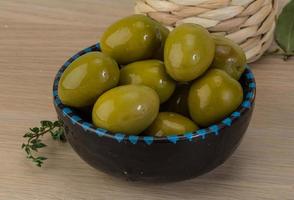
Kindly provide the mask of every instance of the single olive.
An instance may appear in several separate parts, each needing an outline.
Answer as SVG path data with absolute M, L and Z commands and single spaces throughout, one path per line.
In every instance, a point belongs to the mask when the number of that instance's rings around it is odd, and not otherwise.
M 140 84 L 148 86 L 154 89 L 158 93 L 161 103 L 166 101 L 170 97 L 174 91 L 175 87 L 175 83 L 169 76 L 165 71 L 165 68 L 163 62 L 159 60 L 145 60 L 143 61 L 138 61 L 127 65 L 120 70 L 120 85 L 135 84 Z
M 161 44 L 159 48 L 154 54 L 153 58 L 164 61 L 164 48 L 166 40 L 170 32 L 169 29 L 168 29 L 162 25 L 158 22 L 156 22 L 157 25 L 159 29 L 161 38 Z
M 100 52 L 90 52 L 81 56 L 71 63 L 66 69 L 62 75 L 58 85 L 58 94 L 63 104 L 70 106 L 79 108 L 93 105 L 99 96 L 105 91 L 114 87 L 118 84 L 119 80 L 119 68 L 116 62 L 112 58 L 105 54 Z
M 212 68 L 216 68 L 224 70 L 226 72 L 232 77 L 238 81 L 245 69 L 246 59 L 245 53 L 244 52 L 240 46 L 231 40 L 226 38 L 223 36 L 213 36 L 216 46 L 214 59 L 211 66 Z
M 239 82 L 232 78 L 227 73 L 222 70 L 216 69 L 210 69 L 205 75 L 195 81 L 190 88 L 188 99 L 188 104 L 190 115 L 194 121 L 194 122 L 203 127 L 208 126 L 221 120 L 237 109 L 237 108 L 241 103 L 243 99 L 243 90 Z
M 154 90 L 149 87 L 142 85 L 127 85 L 114 88 L 106 92 L 100 96 L 94 106 L 92 113 L 92 121 L 96 127 L 104 128 L 113 132 L 117 132 L 122 133 L 129 135 L 135 135 L 139 134 L 151 124 L 156 117 L 159 111 L 159 98 L 157 94 Z
M 182 83 L 177 85 L 175 90 L 171 97 L 169 98 L 167 102 L 166 102 L 161 106 L 163 111 L 172 112 L 174 112 L 180 114 L 184 116 L 189 117 L 189 112 L 187 100 L 189 92 L 189 89 L 190 87 L 188 83 Z
M 178 81 L 190 81 L 202 75 L 209 67 L 213 59 L 215 52 L 215 46 L 214 41 L 207 30 L 200 25 L 192 24 L 182 24 L 177 27 L 172 31 L 170 33 L 166 41 L 164 51 L 164 60 L 167 72 L 172 78 Z
M 151 125 L 143 132 L 147 135 L 151 135 L 159 137 L 165 136 L 176 135 L 181 135 L 188 132 L 192 132 L 197 130 L 198 126 L 191 120 L 190 119 L 176 113 L 168 112 L 160 112 L 157 117 Z
M 139 60 L 147 59 L 152 57 L 155 51 L 159 49 L 161 45 L 161 36 L 159 28 L 155 21 L 148 17 L 144 15 L 131 15 L 120 20 L 116 22 L 106 29 L 101 38 L 100 45 L 103 52 L 109 55 L 115 59 L 119 64 L 127 64 Z

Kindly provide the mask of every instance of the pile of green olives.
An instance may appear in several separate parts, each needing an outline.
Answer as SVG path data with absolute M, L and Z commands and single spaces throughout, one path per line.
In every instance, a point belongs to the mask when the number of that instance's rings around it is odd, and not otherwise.
M 144 15 L 132 15 L 116 22 L 106 29 L 100 40 L 101 52 L 89 52 L 79 57 L 69 65 L 62 75 L 58 87 L 58 94 L 63 104 L 79 109 L 92 108 L 92 123 L 97 127 L 129 135 L 150 135 L 158 137 L 183 134 L 187 132 L 192 132 L 218 122 L 233 112 L 241 103 L 243 99 L 243 89 L 238 81 L 245 69 L 246 59 L 245 55 L 241 48 L 232 41 L 222 36 L 214 36 L 201 26 L 193 24 L 183 24 L 170 31 L 159 23 Z

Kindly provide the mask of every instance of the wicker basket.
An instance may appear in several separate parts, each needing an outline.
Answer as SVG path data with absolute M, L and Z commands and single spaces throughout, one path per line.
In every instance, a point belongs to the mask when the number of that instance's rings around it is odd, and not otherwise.
M 137 0 L 135 7 L 135 12 L 145 14 L 167 26 L 170 30 L 176 26 L 183 23 L 194 23 L 199 24 L 207 28 L 211 33 L 224 35 L 238 43 L 245 51 L 248 62 L 252 62 L 256 60 L 270 47 L 273 40 L 273 34 L 275 27 L 275 19 L 278 8 L 277 4 L 279 0 Z

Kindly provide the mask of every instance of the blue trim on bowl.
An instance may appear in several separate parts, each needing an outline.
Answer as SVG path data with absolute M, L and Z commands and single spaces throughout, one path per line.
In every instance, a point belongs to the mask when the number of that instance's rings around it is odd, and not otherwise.
M 107 134 L 107 130 L 106 130 L 102 128 L 96 128 L 95 131 L 96 134 L 101 137 L 106 135 Z
M 83 122 L 81 125 L 84 130 L 85 131 L 90 130 L 92 126 L 93 125 L 87 122 Z
M 219 126 L 217 125 L 211 125 L 209 128 L 209 130 L 215 134 L 216 135 L 220 134 L 219 133 Z
M 154 143 L 154 141 L 168 141 L 174 144 L 181 140 L 186 140 L 192 142 L 196 138 L 205 139 L 208 134 L 211 134 L 217 136 L 221 130 L 226 127 L 230 127 L 243 113 L 251 107 L 255 99 L 256 85 L 255 81 L 254 76 L 248 65 L 246 66 L 245 75 L 246 81 L 249 82 L 248 86 L 249 90 L 244 95 L 245 99 L 244 100 L 237 110 L 233 112 L 230 116 L 221 121 L 220 123 L 211 125 L 207 128 L 198 130 L 194 132 L 185 133 L 184 135 L 175 135 L 163 137 L 143 136 L 138 136 L 134 135 L 128 136 L 122 133 L 113 133 L 105 129 L 101 128 L 97 128 L 92 124 L 86 122 L 77 115 L 75 113 L 72 109 L 62 104 L 58 95 L 58 83 L 60 79 L 62 74 L 65 70 L 74 60 L 83 55 L 89 52 L 96 51 L 100 51 L 100 44 L 98 43 L 79 52 L 66 61 L 62 67 L 61 67 L 56 75 L 53 86 L 53 91 L 54 103 L 58 108 L 62 110 L 63 115 L 70 119 L 71 123 L 76 124 L 82 127 L 85 131 L 90 133 L 94 133 L 100 137 L 107 137 L 115 140 L 120 143 L 124 141 L 135 145 L 139 142 L 143 142 L 147 145 L 150 145 Z
M 116 133 L 114 136 L 117 141 L 120 142 L 125 138 L 125 134 L 121 133 Z
M 166 137 L 171 143 L 176 144 L 179 139 L 180 138 L 176 135 L 171 135 Z
M 133 144 L 136 144 L 139 138 L 139 136 L 135 135 L 132 135 L 128 136 L 129 141 Z
M 187 132 L 189 133 L 185 133 L 184 136 L 186 137 L 188 141 L 192 141 L 193 137 L 193 133 L 191 132 Z
M 222 122 L 224 124 L 229 127 L 230 126 L 232 125 L 232 121 L 231 117 L 227 117 L 229 118 L 225 118 Z
M 153 143 L 154 137 L 152 136 L 143 136 L 143 138 L 144 142 L 148 145 L 151 145 Z
M 208 133 L 209 132 L 205 129 L 200 129 L 196 131 L 196 134 L 202 138 L 202 139 L 206 139 L 205 138 Z

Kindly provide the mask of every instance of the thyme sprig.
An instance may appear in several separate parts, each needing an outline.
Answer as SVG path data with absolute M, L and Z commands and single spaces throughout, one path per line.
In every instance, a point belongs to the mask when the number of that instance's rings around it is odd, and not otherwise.
M 40 122 L 40 127 L 38 127 L 30 128 L 29 131 L 23 137 L 28 139 L 27 142 L 22 144 L 21 148 L 26 152 L 27 156 L 28 159 L 33 160 L 31 161 L 37 165 L 35 166 L 41 167 L 45 160 L 47 160 L 47 157 L 34 155 L 38 152 L 38 149 L 46 147 L 47 145 L 43 143 L 40 137 L 42 137 L 49 132 L 54 141 L 55 140 L 61 141 L 64 142 L 66 141 L 64 134 L 63 122 L 58 120 L 56 121 L 52 121 L 44 120 Z

